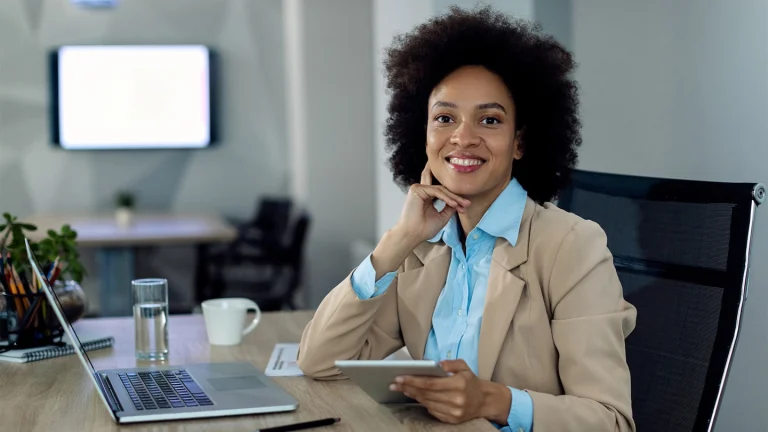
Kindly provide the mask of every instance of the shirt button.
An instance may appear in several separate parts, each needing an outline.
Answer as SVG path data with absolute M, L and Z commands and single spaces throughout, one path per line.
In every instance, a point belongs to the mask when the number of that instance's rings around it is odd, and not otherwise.
M 446 355 L 448 356 L 446 357 L 450 359 L 451 357 L 452 352 L 450 351 L 448 351 Z
M 463 314 L 463 312 L 460 308 L 457 313 L 458 313 L 459 316 L 462 316 Z
M 477 233 L 473 235 L 473 239 L 477 240 L 479 237 L 479 236 Z
M 518 428 L 517 432 L 525 432 L 523 428 Z

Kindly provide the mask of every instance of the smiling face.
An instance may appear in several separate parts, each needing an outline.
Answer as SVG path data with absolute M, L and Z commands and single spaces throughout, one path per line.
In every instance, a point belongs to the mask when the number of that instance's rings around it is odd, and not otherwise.
M 522 154 L 517 137 L 515 121 L 515 106 L 507 88 L 499 77 L 486 69 L 478 66 L 468 66 L 458 69 L 443 79 L 433 90 L 428 103 L 428 114 L 426 151 L 430 168 L 436 179 L 450 191 L 469 199 L 486 196 L 494 199 L 504 189 L 511 179 L 513 160 L 520 159 Z

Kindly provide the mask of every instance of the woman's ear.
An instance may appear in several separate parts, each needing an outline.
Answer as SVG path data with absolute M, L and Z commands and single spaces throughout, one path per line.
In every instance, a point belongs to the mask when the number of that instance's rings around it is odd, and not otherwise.
M 524 156 L 525 148 L 523 140 L 524 128 L 517 132 L 513 143 L 514 147 L 514 152 L 513 156 L 515 160 L 519 160 Z

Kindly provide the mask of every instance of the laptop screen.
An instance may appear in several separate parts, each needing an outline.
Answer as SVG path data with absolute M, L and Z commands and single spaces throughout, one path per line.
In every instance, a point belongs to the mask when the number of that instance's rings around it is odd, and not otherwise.
M 69 339 L 74 346 L 76 352 L 86 370 L 93 381 L 104 403 L 107 407 L 114 418 L 114 413 L 102 392 L 101 384 L 97 380 L 96 371 L 82 344 L 79 339 L 75 330 L 63 312 L 63 308 L 57 296 L 51 287 L 47 278 L 38 260 L 32 252 L 29 241 L 25 239 L 28 258 L 36 275 L 41 282 L 43 290 L 49 301 L 50 305 Z

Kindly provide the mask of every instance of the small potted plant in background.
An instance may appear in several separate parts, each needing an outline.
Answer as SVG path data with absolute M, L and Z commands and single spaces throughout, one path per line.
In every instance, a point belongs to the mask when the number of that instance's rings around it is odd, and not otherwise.
M 121 228 L 126 228 L 130 226 L 132 222 L 135 202 L 135 198 L 133 194 L 127 191 L 120 191 L 116 196 L 116 202 L 115 217 L 117 226 Z

